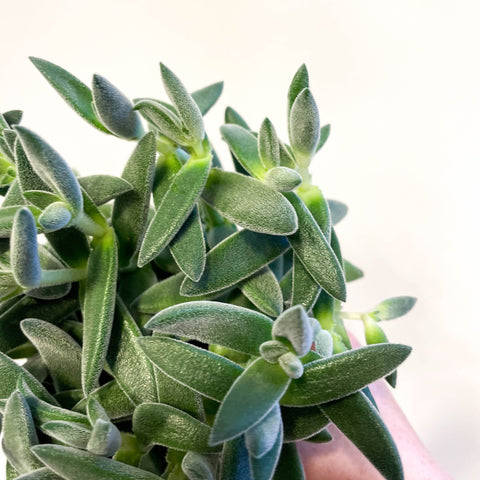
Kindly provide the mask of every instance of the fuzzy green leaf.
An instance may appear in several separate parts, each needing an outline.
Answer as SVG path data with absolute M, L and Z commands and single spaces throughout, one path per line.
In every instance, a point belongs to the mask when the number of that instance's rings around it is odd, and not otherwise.
M 121 266 L 126 266 L 137 251 L 142 240 L 146 227 L 155 166 L 156 147 L 154 133 L 147 133 L 138 143 L 130 157 L 122 173 L 122 179 L 132 185 L 133 189 L 115 200 L 112 216 L 112 224 L 115 229 L 119 243 L 119 262 Z
M 203 295 L 219 291 L 236 284 L 240 281 L 253 275 L 288 249 L 288 242 L 283 236 L 268 236 L 246 230 L 242 230 L 228 237 L 212 249 L 207 255 L 204 273 L 198 282 L 185 278 L 180 291 L 181 295 L 190 296 Z
M 357 447 L 387 480 L 403 480 L 403 471 L 400 458 L 394 443 L 387 429 L 374 406 L 361 392 L 321 406 L 323 412 Z
M 310 274 L 321 287 L 331 295 L 340 300 L 346 301 L 346 291 L 345 280 L 342 268 L 336 256 L 312 215 L 299 197 L 294 192 L 289 192 L 284 194 L 294 207 L 298 218 L 299 228 L 297 232 L 288 237 L 289 242 L 299 259 Z
M 89 176 L 81 177 L 78 180 L 81 186 L 85 190 L 96 205 L 102 205 L 117 197 L 130 191 L 134 188 L 131 183 L 123 178 L 121 178 L 109 175 L 93 175 Z
M 153 191 L 153 197 L 155 208 L 158 208 L 170 187 L 174 178 L 184 164 L 175 154 L 159 155 L 155 168 Z
M 15 476 L 15 480 L 62 480 L 64 479 L 53 472 L 53 471 L 46 467 L 44 467 L 33 471 L 29 473 L 16 477 Z
M 86 449 L 92 431 L 90 427 L 86 427 L 76 423 L 67 421 L 57 420 L 59 421 L 50 421 L 41 425 L 41 431 L 52 438 L 66 445 L 77 448 Z
M 320 136 L 318 144 L 316 148 L 316 152 L 318 152 L 324 145 L 328 139 L 330 134 L 331 127 L 330 124 L 329 124 L 322 126 L 320 132 Z
M 109 81 L 105 78 L 99 75 L 93 75 L 92 88 L 94 107 L 102 123 L 106 126 L 109 131 L 122 138 L 131 139 L 139 138 L 143 135 L 143 130 L 138 113 L 133 110 L 133 103 Z
M 147 446 L 154 444 L 161 445 L 178 450 L 187 451 L 193 451 L 201 453 L 210 453 L 217 450 L 208 445 L 208 437 L 211 430 L 209 426 L 180 410 L 169 405 L 154 403 L 143 403 L 136 408 L 133 418 L 133 429 L 139 441 Z
M 306 269 L 295 253 L 293 258 L 292 279 L 292 305 L 302 305 L 307 312 L 311 310 L 321 292 L 321 288 Z
M 38 58 L 30 57 L 31 61 L 47 80 L 72 108 L 82 117 L 97 129 L 104 132 L 109 132 L 99 120 L 92 107 L 93 97 L 90 89 L 74 76 L 62 68 L 48 61 Z
M 205 350 L 183 342 L 166 337 L 154 337 L 150 338 L 139 338 L 139 343 L 152 363 L 170 377 L 201 394 L 214 400 L 221 401 L 236 378 L 240 376 L 243 370 L 240 366 L 225 358 Z M 178 365 L 188 365 L 188 368 L 179 369 Z
M 373 308 L 371 311 L 379 320 L 384 321 L 394 319 L 402 316 L 407 314 L 414 306 L 416 302 L 416 298 L 407 296 L 398 296 L 400 297 L 395 297 L 385 300 Z
M 96 386 L 105 361 L 113 320 L 115 304 L 115 295 L 118 265 L 116 240 L 114 231 L 110 228 L 103 237 L 95 239 L 92 252 L 88 261 L 84 308 L 84 334 L 82 356 L 82 388 L 87 396 Z
M 265 175 L 266 169 L 261 160 L 258 150 L 257 140 L 253 134 L 247 128 L 234 123 L 228 123 L 225 125 L 221 126 L 220 130 L 223 138 L 228 145 L 232 153 L 245 170 L 254 177 L 261 178 Z
M 38 217 L 41 213 L 39 209 L 33 206 L 29 206 L 25 207 L 20 204 L 16 204 L 18 205 L 2 206 L 0 209 L 0 238 L 4 238 L 6 239 L 12 236 L 12 231 L 15 217 L 18 211 L 23 208 L 30 210 L 34 217 Z
M 291 406 L 305 406 L 321 404 L 346 396 L 359 390 L 374 381 L 387 375 L 397 368 L 408 356 L 411 350 L 408 346 L 397 344 L 379 344 L 348 351 L 309 363 L 305 366 L 304 375 L 291 383 L 290 388 L 282 399 L 281 404 Z
M 330 423 L 328 418 L 323 414 L 319 407 L 315 406 L 299 408 L 282 407 L 281 413 L 284 427 L 284 442 L 287 443 L 300 441 L 310 437 L 321 431 L 324 428 Z
M 22 286 L 29 288 L 37 286 L 40 283 L 42 274 L 38 252 L 36 223 L 33 215 L 28 208 L 21 208 L 16 212 L 13 223 L 11 238 L 11 264 L 14 277 L 17 283 Z
M 135 105 L 134 109 L 139 111 L 142 116 L 155 127 L 163 135 L 175 142 L 181 145 L 187 145 L 189 141 L 188 137 L 182 126 L 180 118 L 176 114 L 159 102 L 153 100 L 145 99 L 137 102 Z
M 283 309 L 283 298 L 281 289 L 277 279 L 269 267 L 265 267 L 257 273 L 242 282 L 239 286 L 243 294 L 261 311 L 269 316 L 276 317 L 282 313 Z
M 197 105 L 202 115 L 205 115 L 213 106 L 217 101 L 221 94 L 223 90 L 223 82 L 217 82 L 195 91 L 191 95 L 191 96 Z
M 72 210 L 74 216 L 83 210 L 83 199 L 79 184 L 74 174 L 70 168 L 60 155 L 38 135 L 30 130 L 20 126 L 16 126 L 15 129 L 19 137 L 28 158 L 33 168 L 40 178 L 62 198 L 65 200 Z
M 145 313 L 154 314 L 166 308 L 182 303 L 196 301 L 213 299 L 222 292 L 216 294 L 199 296 L 184 296 L 180 294 L 180 287 L 185 278 L 184 273 L 178 273 L 167 278 L 153 285 L 142 293 L 139 297 L 134 300 L 133 304 L 134 308 L 140 312 Z
M 188 218 L 170 243 L 169 248 L 171 253 L 180 269 L 193 281 L 198 281 L 204 271 L 206 258 L 206 247 L 203 228 L 201 219 L 199 215 L 197 206 L 195 206 Z
M 306 64 L 302 64 L 295 74 L 293 78 L 289 87 L 288 96 L 288 105 L 287 103 L 288 111 L 288 116 L 290 116 L 290 112 L 293 105 L 296 99 L 302 90 L 309 87 L 309 77 L 307 69 L 305 65 Z
M 62 260 L 68 265 L 73 268 L 85 268 L 87 264 L 90 248 L 86 236 L 76 228 L 70 227 L 52 233 L 46 234 L 46 236 L 50 244 Z
M 115 314 L 107 356 L 107 362 L 116 380 L 134 404 L 139 404 L 145 401 L 157 401 L 156 388 L 153 367 L 136 341 L 142 334 L 126 307 L 120 299 L 117 299 Z M 131 362 L 134 357 L 135 362 Z
M 242 117 L 231 107 L 227 107 L 225 111 L 225 123 L 228 124 L 232 124 L 240 126 L 247 130 L 251 130 L 250 129 L 248 125 Z
M 292 443 L 287 443 L 283 445 L 275 474 L 271 480 L 305 480 L 305 475 L 296 444 Z
M 278 365 L 266 362 L 263 358 L 259 358 L 249 365 L 242 375 L 236 379 L 223 400 L 214 422 L 210 438 L 210 444 L 215 445 L 234 438 L 240 435 L 263 419 L 283 395 L 288 387 L 290 379 Z
M 311 92 L 309 88 L 304 88 L 298 95 L 295 100 L 290 111 L 289 118 L 289 136 L 291 145 L 297 161 L 301 164 L 308 163 L 315 152 L 320 138 L 320 124 L 318 108 Z
M 61 329 L 50 323 L 36 319 L 26 319 L 21 322 L 22 330 L 29 340 L 33 343 L 40 354 L 52 377 L 57 390 L 74 389 L 81 388 L 81 348 L 76 341 Z
M 182 470 L 187 476 L 189 480 L 215 480 L 214 471 L 212 463 L 209 457 L 198 453 L 190 451 L 184 457 L 182 461 Z
M 242 436 L 225 443 L 223 449 L 220 476 L 220 480 L 253 480 L 249 459 L 249 455 L 245 443 L 244 437 Z
M 265 184 L 276 191 L 283 192 L 291 191 L 297 187 L 302 183 L 302 179 L 300 174 L 294 169 L 283 166 L 279 166 L 272 168 L 265 174 L 264 179 Z
M 202 196 L 205 201 L 228 219 L 249 230 L 275 235 L 289 235 L 297 230 L 297 220 L 294 210 L 281 194 L 255 179 L 235 172 L 228 172 L 214 168 L 210 174 Z
M 363 271 L 347 260 L 343 259 L 345 273 L 346 281 L 349 282 L 362 278 L 364 275 Z
M 9 397 L 5 407 L 4 416 L 2 425 L 3 433 L 3 439 L 2 446 L 8 460 L 18 473 L 23 474 L 42 467 L 43 466 L 31 452 L 30 447 L 39 443 L 32 416 L 27 403 L 22 394 L 17 389 Z
M 145 327 L 163 334 L 174 335 L 193 339 L 203 342 L 223 346 L 241 352 L 253 355 L 258 355 L 260 345 L 271 338 L 271 331 L 273 323 L 269 318 L 257 312 L 233 305 L 217 302 L 197 301 L 173 306 L 161 311 L 148 322 Z
M 268 452 L 264 454 L 261 458 L 250 457 L 250 464 L 254 480 L 271 480 L 273 476 L 279 460 L 282 448 L 283 436 L 283 427 L 281 421 L 279 427 L 275 442 Z
M 323 195 L 322 191 L 318 187 L 310 185 L 311 186 L 303 186 L 299 188 L 298 193 L 300 197 L 312 215 L 327 240 L 330 242 L 332 225 L 331 215 L 328 202 Z
M 197 104 L 176 75 L 163 64 L 161 62 L 160 66 L 163 83 L 167 94 L 180 116 L 185 126 L 195 141 L 199 142 L 204 139 L 205 133 L 203 123 L 202 114 Z
M 17 176 L 20 187 L 23 195 L 27 191 L 34 190 L 47 192 L 51 192 L 50 188 L 38 175 L 33 168 L 22 145 L 21 141 L 17 138 L 15 145 L 15 152 Z M 58 196 L 56 200 L 59 200 Z
M 33 453 L 46 465 L 53 471 L 62 477 L 67 480 L 84 480 L 87 478 L 90 480 L 160 480 L 160 477 L 144 470 L 107 458 L 74 448 L 57 445 L 39 445 L 32 448 Z
M 14 125 L 20 124 L 21 120 L 23 116 L 23 111 L 19 110 L 12 110 L 2 113 L 3 117 L 10 127 Z
M 99 418 L 95 423 L 86 447 L 88 451 L 95 454 L 109 457 L 113 456 L 120 447 L 122 442 L 122 438 L 120 432 L 115 425 L 108 421 Z
M 266 170 L 280 166 L 280 161 L 279 140 L 272 122 L 267 117 L 261 124 L 258 136 L 258 152 L 261 160 Z
M 45 232 L 51 232 L 59 230 L 67 227 L 70 222 L 72 218 L 72 214 L 68 207 L 67 203 L 61 202 L 54 202 L 49 205 L 41 214 L 38 219 L 38 223 L 44 228 Z
M 282 418 L 280 412 L 280 408 L 278 404 L 276 404 L 263 419 L 251 428 L 245 432 L 245 440 L 248 451 L 253 458 L 261 458 L 272 449 L 277 440 L 279 431 L 282 423 Z
M 169 189 L 159 206 L 145 234 L 139 253 L 138 265 L 143 266 L 160 253 L 170 242 L 177 233 L 193 209 L 204 187 L 211 164 L 210 157 L 199 159 L 191 159 L 183 166 L 174 178 Z

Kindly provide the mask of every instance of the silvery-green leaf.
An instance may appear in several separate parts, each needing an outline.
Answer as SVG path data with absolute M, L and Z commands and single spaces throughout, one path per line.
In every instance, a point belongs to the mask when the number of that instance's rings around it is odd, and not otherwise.
M 271 121 L 267 117 L 261 124 L 258 136 L 258 152 L 265 169 L 269 170 L 269 169 L 280 166 L 280 150 L 278 137 L 275 129 Z
M 374 318 L 370 317 L 369 315 L 365 315 L 362 319 L 363 319 L 363 323 L 365 331 L 365 337 L 367 344 L 371 345 L 372 344 L 384 343 L 388 343 L 387 337 L 383 330 L 377 323 Z
M 330 422 L 328 418 L 323 414 L 319 407 L 315 406 L 308 407 L 301 408 L 289 407 L 282 407 L 281 412 L 284 429 L 284 442 L 288 443 L 300 441 L 313 436 L 327 426 Z
M 87 397 L 86 409 L 88 418 L 91 426 L 94 426 L 99 419 L 108 422 L 111 420 L 103 407 L 98 400 L 92 397 Z
M 260 345 L 259 350 L 261 355 L 267 362 L 272 363 L 278 363 L 279 358 L 286 353 L 290 352 L 289 351 L 288 347 L 283 343 L 277 340 L 269 340 L 264 342 Z
M 40 283 L 42 274 L 38 252 L 37 237 L 37 230 L 34 216 L 28 208 L 21 208 L 16 213 L 14 218 L 11 236 L 11 264 L 14 277 L 17 283 L 22 286 L 28 288 L 36 287 Z
M 180 120 L 176 114 L 159 102 L 151 100 L 141 100 L 136 103 L 134 109 L 139 111 L 142 116 L 155 127 L 157 128 L 160 133 L 175 142 L 181 145 L 187 145 L 189 142 L 189 138 L 187 134 L 184 130 Z
M 10 303 L 4 303 L 2 306 L 6 308 L 0 314 L 0 351 L 7 352 L 28 341 L 20 329 L 19 319 L 28 318 L 37 318 L 44 319 L 52 323 L 57 323 L 78 309 L 78 300 L 75 295 L 70 294 L 54 302 L 42 301 L 26 296 L 13 298 Z
M 136 341 L 142 334 L 126 307 L 120 299 L 117 299 L 115 314 L 107 356 L 107 362 L 110 367 L 114 377 L 133 403 L 138 404 L 144 401 L 156 401 L 156 387 L 153 367 Z M 136 362 L 131 362 L 133 357 Z
M 300 305 L 295 305 L 282 313 L 273 324 L 272 335 L 275 339 L 282 338 L 288 340 L 292 346 L 296 354 L 300 357 L 306 355 L 311 348 L 313 341 L 313 332 L 309 318 L 304 308 Z
M 221 401 L 236 378 L 240 376 L 243 370 L 240 366 L 225 358 L 208 351 L 180 341 L 166 337 L 155 337 L 147 338 L 143 337 L 137 340 L 152 363 L 166 374 L 183 384 L 203 395 L 214 400 Z M 189 369 L 178 369 L 179 364 L 189 365 Z
M 289 235 L 296 231 L 298 226 L 295 212 L 290 203 L 278 192 L 270 188 L 258 180 L 235 172 L 228 172 L 215 168 L 210 173 L 202 197 L 206 202 L 228 219 L 248 230 L 275 235 Z
M 189 451 L 184 457 L 182 461 L 182 470 L 188 478 L 190 480 L 215 480 L 215 474 L 213 466 L 209 457 L 198 453 L 197 452 Z
M 169 248 L 171 253 L 180 269 L 190 278 L 194 281 L 198 281 L 202 274 L 205 267 L 206 255 L 206 247 L 202 223 L 199 213 L 196 205 L 187 219 L 173 239 L 170 243 Z
M 181 295 L 190 296 L 203 295 L 223 290 L 254 274 L 288 249 L 288 241 L 282 236 L 268 236 L 246 230 L 242 230 L 230 236 L 213 248 L 207 255 L 204 273 L 197 283 L 187 278 L 183 281 L 180 291 Z
M 252 363 L 247 368 L 234 382 L 222 402 L 214 421 L 209 441 L 211 445 L 216 445 L 239 436 L 263 419 L 283 395 L 288 387 L 290 379 L 277 364 L 268 363 L 263 358 L 259 358 Z
M 208 439 L 211 429 L 208 425 L 200 421 L 180 410 L 168 405 L 156 403 L 143 403 L 136 408 L 132 420 L 134 432 L 140 442 L 147 446 L 154 444 L 161 445 L 178 450 L 187 451 L 193 451 L 201 453 L 210 453 L 218 450 L 209 446 Z
M 19 476 L 15 476 L 15 480 L 64 480 L 48 468 L 44 467 L 33 471 L 29 473 Z
M 154 314 L 166 308 L 182 303 L 195 301 L 213 299 L 221 293 L 209 295 L 187 297 L 180 294 L 180 287 L 185 278 L 184 273 L 178 273 L 167 278 L 157 283 L 146 290 L 138 297 L 133 301 L 133 307 L 140 312 L 145 313 Z
M 74 389 L 81 387 L 81 373 L 80 369 L 81 361 L 81 346 L 60 328 L 45 321 L 31 318 L 22 320 L 21 325 L 22 330 L 27 337 L 36 347 L 47 367 L 57 390 Z
M 6 462 L 6 467 L 5 472 L 6 476 L 6 480 L 17 480 L 15 479 L 19 476 L 18 473 L 8 460 Z
M 21 205 L 25 205 L 25 201 L 22 195 L 21 189 L 19 184 L 18 179 L 14 179 L 8 188 L 7 192 L 5 194 L 2 204 L 2 208 L 9 206 Z
M 400 458 L 394 442 L 378 413 L 371 403 L 362 393 L 358 392 L 347 397 L 321 406 L 322 410 L 327 416 L 365 456 L 387 480 L 403 480 L 403 471 Z
M 153 197 L 155 206 L 157 209 L 170 187 L 171 184 L 174 178 L 184 164 L 177 156 L 173 154 L 167 155 L 160 155 L 155 166 L 155 170 L 153 188 Z
M 28 404 L 34 420 L 40 425 L 48 422 L 57 421 L 64 421 L 74 423 L 88 427 L 90 426 L 89 420 L 85 415 L 69 410 L 60 407 L 47 402 L 38 397 L 32 390 L 32 383 L 29 384 L 27 377 L 23 376 L 18 383 L 18 387 L 24 396 Z
M 76 228 L 70 227 L 52 233 L 46 234 L 47 239 L 56 252 L 66 264 L 73 268 L 85 268 L 87 264 L 90 248 L 86 236 Z
M 302 183 L 302 179 L 300 174 L 294 169 L 282 166 L 277 166 L 270 169 L 265 175 L 263 180 L 267 186 L 281 192 L 291 191 L 297 187 Z
M 305 439 L 305 441 L 313 443 L 321 444 L 322 443 L 327 443 L 333 440 L 332 436 L 327 429 L 324 429 L 319 432 L 311 437 Z
M 22 192 L 22 194 L 26 201 L 32 204 L 39 209 L 44 210 L 50 205 L 61 200 L 58 196 L 48 191 L 34 190 L 26 190 Z
M 345 280 L 342 268 L 338 261 L 336 256 L 314 218 L 300 198 L 294 192 L 289 192 L 284 194 L 287 199 L 291 202 L 297 214 L 299 227 L 297 232 L 289 236 L 288 240 L 294 251 L 309 273 L 320 286 L 331 295 L 340 300 L 345 301 L 346 297 L 346 291 Z
M 278 362 L 279 365 L 289 378 L 296 379 L 300 378 L 303 374 L 304 370 L 302 361 L 292 352 L 287 352 L 279 357 Z
M 348 211 L 347 205 L 342 202 L 338 201 L 339 200 L 328 199 L 328 205 L 330 210 L 332 222 L 333 226 L 334 225 L 338 224 L 346 215 Z
M 32 190 L 37 191 L 52 192 L 50 188 L 37 174 L 30 163 L 30 162 L 18 136 L 15 145 L 15 152 L 17 176 L 22 193 Z
M 280 412 L 280 408 L 277 403 L 262 420 L 245 432 L 245 442 L 250 455 L 254 458 L 262 458 L 275 445 L 282 422 L 282 418 Z
M 149 262 L 167 246 L 179 230 L 193 209 L 205 185 L 211 164 L 211 157 L 199 159 L 190 159 L 179 171 L 174 178 L 169 189 L 165 195 L 145 233 L 139 254 L 138 265 L 142 266 Z
M 275 276 L 269 267 L 265 267 L 257 273 L 243 281 L 239 286 L 243 294 L 261 311 L 269 316 L 276 317 L 282 313 L 283 309 L 283 300 L 281 288 Z
M 28 473 L 43 466 L 41 462 L 31 453 L 30 447 L 39 443 L 32 416 L 27 403 L 22 394 L 16 389 L 9 397 L 4 410 L 2 426 L 3 434 L 2 446 L 7 459 L 19 474 Z
M 302 305 L 307 312 L 311 310 L 321 292 L 321 288 L 306 269 L 298 258 L 294 253 L 292 273 L 292 295 L 291 299 L 292 305 Z
M 330 357 L 333 353 L 333 343 L 332 334 L 327 330 L 321 329 L 315 336 L 315 351 L 322 357 Z
M 92 107 L 92 103 L 93 99 L 92 94 L 89 88 L 74 76 L 62 68 L 54 64 L 40 58 L 30 57 L 31 61 L 47 80 L 72 108 L 82 117 L 95 127 L 104 132 L 108 132 L 97 117 Z
M 72 214 L 67 205 L 63 202 L 54 202 L 47 207 L 38 218 L 38 223 L 44 228 L 46 232 L 51 232 L 62 229 L 67 226 L 70 222 L 72 218 Z
M 82 188 L 88 193 L 90 197 L 97 206 L 104 204 L 117 197 L 131 191 L 134 188 L 131 183 L 123 178 L 121 178 L 109 175 L 90 175 L 92 176 L 79 177 L 78 180 Z
M 53 471 L 66 480 L 84 480 L 87 478 L 90 480 L 160 480 L 160 477 L 144 470 L 104 457 L 100 456 L 78 449 L 57 445 L 39 445 L 32 448 L 33 453 L 46 465 Z
M 329 124 L 322 126 L 320 132 L 320 136 L 318 144 L 316 148 L 316 152 L 317 152 L 321 149 L 328 139 L 329 137 L 331 128 L 330 124 Z
M 228 123 L 225 125 L 221 126 L 220 130 L 223 138 L 228 145 L 232 153 L 244 169 L 253 176 L 262 179 L 266 171 L 265 167 L 262 162 L 259 154 L 257 140 L 253 134 L 245 127 L 240 126 L 234 123 Z
M 29 210 L 36 218 L 42 213 L 38 208 L 31 206 L 24 207 L 20 204 L 16 205 L 6 206 L 2 206 L 0 209 L 0 238 L 7 238 L 11 237 L 15 217 L 17 213 L 20 209 L 25 208 Z
M 220 476 L 220 480 L 253 480 L 249 459 L 249 455 L 245 443 L 244 437 L 241 436 L 225 443 L 223 447 Z
M 86 449 L 92 431 L 90 427 L 88 428 L 77 423 L 59 420 L 51 421 L 42 424 L 40 428 L 42 432 L 54 439 L 57 440 L 66 445 L 77 448 Z
M 311 92 L 309 88 L 304 88 L 297 96 L 291 108 L 289 116 L 289 133 L 290 143 L 297 161 L 301 164 L 308 163 L 315 152 L 320 136 L 320 124 L 318 108 Z
M 311 185 L 307 186 L 301 186 L 298 191 L 298 194 L 312 215 L 327 240 L 330 241 L 332 224 L 329 205 L 322 192 L 318 187 Z
M 275 442 L 268 452 L 264 454 L 261 458 L 256 458 L 250 455 L 250 464 L 254 480 L 271 480 L 274 474 L 281 453 L 283 440 L 283 427 L 281 422 L 280 424 Z
M 9 110 L 11 111 L 4 112 L 2 115 L 4 119 L 10 127 L 11 127 L 20 123 L 23 115 L 23 111 L 19 110 Z
M 408 296 L 401 296 L 397 297 L 393 297 L 383 301 L 372 309 L 371 311 L 379 320 L 384 321 L 394 319 L 402 316 L 408 313 L 414 306 L 416 302 L 416 298 Z
M 164 88 L 172 103 L 175 107 L 188 131 L 196 142 L 200 142 L 204 139 L 205 133 L 203 123 L 202 114 L 197 104 L 177 76 L 161 62 L 160 67 Z
M 309 77 L 307 69 L 305 65 L 306 64 L 302 64 L 295 74 L 293 78 L 289 87 L 288 96 L 288 117 L 292 107 L 296 99 L 302 90 L 309 87 Z
M 207 86 L 201 89 L 194 91 L 191 96 L 197 105 L 202 115 L 205 115 L 212 107 L 217 101 L 221 94 L 223 90 L 223 83 L 222 81 Z
M 104 125 L 109 131 L 122 138 L 131 139 L 140 138 L 144 132 L 137 112 L 133 110 L 133 103 L 117 88 L 105 78 L 99 75 L 94 75 L 92 83 L 92 92 L 95 111 Z
M 289 150 L 281 140 L 279 140 L 280 158 L 280 164 L 281 166 L 295 170 L 296 168 L 296 164 L 294 159 L 292 155 Z
M 121 266 L 126 266 L 137 250 L 145 232 L 155 167 L 155 137 L 154 133 L 147 133 L 138 143 L 130 157 L 122 173 L 122 179 L 132 185 L 133 189 L 115 200 L 112 216 L 112 225 L 114 226 L 119 243 L 119 261 Z
M 110 228 L 103 237 L 95 238 L 92 251 L 88 260 L 85 296 L 83 308 L 84 326 L 84 334 L 82 354 L 82 387 L 86 395 L 92 392 L 95 388 L 105 361 L 114 315 L 118 260 L 115 233 Z
M 281 401 L 282 405 L 297 406 L 303 406 L 316 405 L 334 400 L 356 392 L 372 382 L 387 375 L 397 368 L 407 357 L 412 349 L 408 346 L 397 344 L 378 344 L 351 350 L 309 363 L 305 367 L 304 373 L 302 377 L 292 382 L 289 389 Z
M 364 275 L 363 271 L 359 268 L 344 258 L 343 260 L 345 273 L 346 281 L 349 282 L 362 278 Z
M 29 161 L 33 168 L 40 178 L 62 198 L 68 203 L 72 210 L 73 216 L 83 210 L 83 199 L 79 184 L 74 174 L 70 168 L 59 154 L 39 136 L 30 130 L 20 126 L 16 126 L 15 128 Z
M 242 117 L 231 107 L 227 107 L 225 111 L 225 123 L 228 124 L 232 124 L 240 126 L 247 130 L 251 130 L 250 129 L 248 125 Z
M 15 157 L 14 153 L 17 136 L 15 131 L 11 129 L 4 129 L 3 132 L 3 139 L 7 145 L 10 151 L 10 158 L 14 161 L 15 161 Z
M 115 425 L 108 421 L 99 418 L 95 423 L 86 447 L 89 452 L 99 455 L 109 457 L 113 456 L 120 447 L 122 442 L 121 434 Z
M 173 306 L 161 311 L 149 320 L 145 327 L 163 334 L 180 336 L 211 344 L 220 345 L 241 352 L 253 355 L 258 355 L 260 345 L 271 338 L 272 321 L 264 315 L 244 308 L 219 302 L 196 301 Z
M 283 445 L 282 449 L 275 473 L 272 480 L 305 480 L 305 475 L 299 454 L 295 443 L 287 443 Z

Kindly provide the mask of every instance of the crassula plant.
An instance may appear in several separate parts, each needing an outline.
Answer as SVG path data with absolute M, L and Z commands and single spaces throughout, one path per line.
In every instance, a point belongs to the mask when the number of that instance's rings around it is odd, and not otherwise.
M 396 369 L 411 352 L 408 346 L 389 343 L 379 323 L 405 314 L 414 304 L 412 297 L 389 298 L 367 312 L 345 312 L 346 282 L 362 277 L 362 271 L 343 258 L 334 225 L 346 215 L 345 204 L 324 198 L 321 190 L 310 182 L 309 164 L 328 138 L 330 125 L 321 126 L 305 66 L 297 70 L 288 92 L 288 144 L 279 139 L 272 122 L 266 118 L 255 133 L 235 110 L 227 108 L 221 134 L 231 151 L 236 171 L 225 171 L 205 132 L 203 117 L 221 95 L 222 82 L 190 93 L 173 72 L 161 64 L 165 100 L 139 98 L 131 101 L 106 79 L 95 74 L 91 88 L 57 65 L 34 57 L 31 62 L 79 115 L 101 132 L 131 141 L 133 146 L 121 178 L 103 174 L 79 178 L 48 142 L 21 123 L 21 111 L 9 111 L 0 115 L 0 181 L 4 198 L 0 213 L 0 409 L 8 479 L 263 480 L 295 480 L 305 478 L 295 442 L 330 442 L 329 423 L 335 423 L 387 480 L 403 479 L 401 460 L 390 435 L 380 417 L 367 385 L 384 376 L 394 386 Z M 353 350 L 343 322 L 345 318 L 363 321 L 368 346 Z

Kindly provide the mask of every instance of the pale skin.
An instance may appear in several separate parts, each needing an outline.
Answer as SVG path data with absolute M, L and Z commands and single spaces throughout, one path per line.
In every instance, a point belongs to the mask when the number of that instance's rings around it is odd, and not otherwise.
M 346 437 L 334 426 L 330 426 L 329 431 L 334 438 L 331 442 L 324 444 L 317 444 L 305 442 L 298 442 L 298 448 L 304 467 L 307 480 L 380 480 L 384 478 Z M 405 480 L 453 480 L 443 469 L 441 469 L 421 441 L 396 402 L 385 381 L 382 379 L 369 386 L 379 408 L 381 416 L 392 436 L 398 448 L 404 469 Z M 352 339 L 353 346 L 359 346 L 356 340 Z

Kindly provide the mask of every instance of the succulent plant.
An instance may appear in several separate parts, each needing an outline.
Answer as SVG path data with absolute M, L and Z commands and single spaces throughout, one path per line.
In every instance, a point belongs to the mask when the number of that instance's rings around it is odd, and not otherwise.
M 329 137 L 330 125 L 322 126 L 304 65 L 295 74 L 288 93 L 288 144 L 279 139 L 272 121 L 265 119 L 255 133 L 235 110 L 227 108 L 221 132 L 232 153 L 236 171 L 225 171 L 205 132 L 203 117 L 217 101 L 224 85 L 220 82 L 190 93 L 173 72 L 161 63 L 161 75 L 168 101 L 147 98 L 129 99 L 107 79 L 95 74 L 91 89 L 58 65 L 34 57 L 32 62 L 66 102 L 84 119 L 101 132 L 136 143 L 120 177 L 102 174 L 79 178 L 55 149 L 36 133 L 21 125 L 21 111 L 0 114 L 0 186 L 4 198 L 0 213 L 0 407 L 8 479 L 41 479 L 296 480 L 304 477 L 295 442 L 329 442 L 328 426 L 332 421 L 388 480 L 403 479 L 401 462 L 395 444 L 380 417 L 367 385 L 384 376 L 394 385 L 396 369 L 411 352 L 408 346 L 389 343 L 379 323 L 406 314 L 416 301 L 410 297 L 390 298 L 367 312 L 345 312 L 346 283 L 361 277 L 363 271 L 343 258 L 334 226 L 346 215 L 344 203 L 326 199 L 319 188 L 311 183 L 310 163 Z M 342 319 L 361 320 L 365 327 L 367 346 L 353 350 Z

